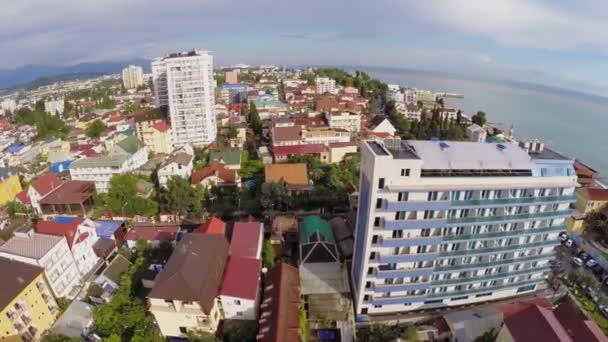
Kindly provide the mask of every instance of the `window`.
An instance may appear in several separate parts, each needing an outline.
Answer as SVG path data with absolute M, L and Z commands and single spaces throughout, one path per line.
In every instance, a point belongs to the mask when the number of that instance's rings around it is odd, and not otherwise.
M 381 178 L 380 177 L 379 182 L 378 188 L 380 189 L 384 189 L 385 183 L 385 178 Z
M 405 176 L 406 177 L 410 176 L 410 169 L 408 168 L 404 169 L 401 169 L 401 176 Z
M 376 217 L 374 220 L 374 227 L 379 227 L 380 225 L 380 217 Z
M 185 327 L 179 327 L 180 333 L 185 334 L 187 334 L 187 328 Z
M 237 299 L 235 301 L 234 299 L 234 304 L 237 305 L 241 305 L 241 301 Z
M 379 197 L 376 201 L 376 209 L 378 209 L 382 208 L 382 204 L 383 200 L 380 198 Z
M 373 235 L 372 239 L 372 243 L 374 244 L 378 243 L 378 235 Z
M 240 311 L 235 314 L 238 316 L 243 316 L 243 312 Z
M 367 274 L 369 275 L 373 274 L 373 269 L 374 268 L 370 267 L 369 266 Z
M 399 192 L 398 195 L 398 201 L 403 202 L 408 200 L 409 193 L 407 192 Z
M 376 256 L 376 252 L 371 252 L 370 255 L 370 260 L 374 260 Z
M 395 220 L 404 220 L 406 216 L 406 211 L 399 211 L 395 213 Z
M 364 316 L 365 315 L 368 313 L 368 308 L 362 308 L 361 312 Z

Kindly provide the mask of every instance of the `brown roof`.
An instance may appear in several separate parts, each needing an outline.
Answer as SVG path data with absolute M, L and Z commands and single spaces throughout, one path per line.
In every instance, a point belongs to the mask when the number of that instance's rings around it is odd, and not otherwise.
M 237 171 L 228 169 L 219 161 L 214 161 L 208 166 L 200 170 L 193 173 L 191 177 L 191 184 L 198 184 L 207 178 L 214 175 L 221 179 L 223 183 L 234 184 L 236 183 L 237 175 Z
M 59 187 L 54 190 L 40 200 L 39 204 L 46 204 L 50 205 L 55 204 L 79 204 L 83 202 L 94 195 L 95 191 L 95 187 L 94 182 L 86 181 L 69 181 L 64 183 Z
M 270 270 L 267 273 L 262 302 L 260 306 L 261 316 L 264 317 L 265 312 L 270 314 L 259 323 L 259 330 L 257 341 L 270 342 L 299 341 L 299 316 L 300 294 L 300 280 L 298 270 L 294 267 L 284 263 L 280 263 Z
M 567 295 L 566 300 L 556 307 L 553 311 L 553 313 L 557 319 L 565 329 L 570 337 L 574 340 L 587 341 L 591 342 L 596 341 L 608 341 L 608 337 L 605 336 L 595 322 L 588 320 Z
M 5 308 L 12 301 L 23 291 L 25 287 L 32 283 L 32 281 L 42 273 L 44 269 L 31 265 L 11 260 L 4 258 L 0 258 L 0 268 L 2 271 L 2 280 L 0 283 L 0 307 Z
M 138 110 L 129 115 L 129 117 L 132 117 L 137 123 L 142 122 L 149 121 L 162 120 L 166 120 L 167 116 L 165 112 L 158 108 L 145 107 Z
M 586 196 L 589 200 L 600 201 L 608 201 L 608 189 L 598 188 L 586 188 L 582 191 L 586 191 Z
M 31 182 L 33 183 L 29 184 L 37 191 L 40 196 L 46 196 L 49 192 L 63 184 L 63 181 L 54 174 L 49 173 L 40 176 Z
M 331 111 L 332 109 L 336 110 L 337 109 L 341 109 L 345 106 L 340 106 L 340 105 L 334 96 L 321 96 L 316 99 L 315 105 L 315 109 L 318 111 Z
M 280 127 L 272 127 L 272 136 L 273 142 L 292 141 L 298 141 L 301 139 L 302 131 L 302 126 L 299 125 Z
M 300 189 L 308 187 L 308 180 L 307 167 L 305 163 L 300 163 L 296 164 L 273 164 L 265 165 L 265 182 L 279 182 L 282 180 L 286 182 L 288 187 L 292 189 Z
M 533 342 L 537 341 L 550 342 L 568 342 L 573 341 L 550 309 L 535 305 L 529 307 L 515 315 L 510 317 L 505 320 L 505 324 L 509 331 L 515 342 Z
M 152 298 L 198 302 L 205 313 L 209 314 L 212 309 L 221 284 L 227 258 L 229 245 L 225 237 L 221 235 L 211 234 L 187 234 L 177 245 L 173 253 L 164 268 L 158 276 L 154 286 L 149 295 Z

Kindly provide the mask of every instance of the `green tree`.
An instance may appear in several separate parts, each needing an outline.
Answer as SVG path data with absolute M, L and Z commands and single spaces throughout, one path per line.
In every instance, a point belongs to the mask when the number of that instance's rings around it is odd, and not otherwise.
M 286 183 L 284 182 L 273 182 L 271 183 L 266 183 L 262 184 L 260 198 L 260 203 L 263 209 L 271 211 L 276 210 L 280 210 L 285 209 L 289 198 Z
M 188 338 L 190 342 L 220 342 L 221 340 L 214 335 L 208 332 L 198 330 L 196 331 L 188 331 Z
M 107 126 L 99 119 L 97 119 L 88 125 L 86 132 L 86 135 L 91 138 L 96 138 L 100 137 L 103 132 L 107 129 Z
M 239 324 L 230 328 L 229 330 L 224 332 L 224 342 L 252 342 L 256 341 L 256 325 L 246 321 L 239 321 Z
M 52 335 L 47 335 L 42 338 L 42 342 L 79 342 L 82 340 L 78 337 L 69 337 L 64 335 L 54 334 L 50 334 Z
M 480 336 L 474 339 L 474 342 L 495 342 L 498 334 L 495 330 L 493 328 L 485 332 Z
M 131 217 L 136 215 L 151 216 L 155 215 L 158 211 L 158 207 L 156 203 L 149 199 L 145 199 L 137 195 L 137 183 L 141 178 L 132 174 L 120 174 L 112 176 L 110 180 L 110 187 L 107 193 L 102 193 L 97 195 L 96 206 L 96 213 L 109 212 L 115 215 L 125 215 Z
M 204 209 L 204 202 L 206 195 L 205 190 L 199 183 L 192 192 L 192 202 L 191 217 L 197 220 L 201 220 L 206 217 L 206 213 Z
M 466 138 L 466 134 L 462 126 L 453 126 L 448 129 L 446 136 L 447 141 L 448 140 L 457 141 L 461 141 L 465 139 Z
M 186 215 L 190 209 L 192 205 L 193 193 L 192 195 L 193 190 L 189 181 L 181 177 L 173 176 L 168 180 L 164 197 L 166 201 L 167 207 L 171 212 L 180 215 Z
M 486 115 L 486 113 L 482 111 L 478 111 L 475 115 L 473 115 L 471 119 L 473 123 L 474 123 L 482 127 L 486 124 L 487 120 Z
M 263 247 L 262 253 L 262 257 L 263 263 L 265 267 L 270 268 L 274 266 L 275 265 L 277 256 L 276 255 L 276 251 L 273 245 L 270 240 L 265 240 Z
M 262 133 L 262 122 L 260 118 L 259 113 L 256 106 L 254 102 L 252 101 L 249 105 L 248 120 L 250 127 L 254 133 L 257 137 L 260 137 Z
M 360 335 L 361 341 L 366 342 L 380 342 L 391 341 L 397 338 L 398 334 L 396 330 L 392 327 L 381 324 L 375 323 L 368 326 Z
M 8 214 L 10 218 L 13 218 L 19 214 L 28 214 L 28 211 L 26 207 L 20 203 L 15 201 L 13 201 L 7 203 L 7 208 Z

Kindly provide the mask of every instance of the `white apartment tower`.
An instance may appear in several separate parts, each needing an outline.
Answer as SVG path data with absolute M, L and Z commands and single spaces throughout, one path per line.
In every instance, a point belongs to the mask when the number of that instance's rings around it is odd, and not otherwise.
M 206 51 L 193 50 L 189 52 L 175 53 L 156 59 L 152 62 L 152 70 L 156 107 L 167 106 L 169 110 L 174 144 L 178 147 L 188 144 L 198 146 L 208 145 L 216 140 L 216 120 L 214 112 L 215 101 L 212 56 Z
M 122 76 L 123 84 L 126 89 L 135 89 L 140 86 L 144 84 L 143 71 L 143 67 L 133 65 L 129 65 L 122 70 Z
M 330 78 L 326 77 L 318 77 L 315 79 L 316 89 L 316 93 L 319 94 L 323 94 L 327 93 L 334 94 L 336 93 L 336 81 Z
M 573 160 L 535 143 L 524 145 L 469 142 L 409 141 L 391 139 L 383 142 L 367 141 L 362 142 L 360 193 L 352 271 L 352 279 L 358 320 L 366 320 L 370 316 L 466 305 L 528 294 L 546 287 L 545 278 L 550 269 L 549 263 L 555 256 L 554 246 L 559 245 L 558 234 L 565 230 L 564 220 L 570 213 L 569 205 L 574 201 L 574 190 L 577 183 Z

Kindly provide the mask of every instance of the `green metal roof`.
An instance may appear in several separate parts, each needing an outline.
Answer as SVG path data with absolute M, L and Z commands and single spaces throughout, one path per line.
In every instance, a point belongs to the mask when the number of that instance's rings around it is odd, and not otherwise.
M 229 150 L 225 151 L 212 151 L 210 154 L 210 161 L 219 161 L 227 165 L 240 165 L 241 161 L 241 152 L 237 150 Z
M 325 241 L 335 243 L 331 228 L 328 222 L 320 217 L 315 215 L 316 216 L 307 216 L 303 218 L 301 226 L 299 232 L 299 244 L 310 242 L 311 236 L 317 232 L 323 237 Z
M 131 157 L 128 155 L 110 155 L 112 156 L 107 156 L 91 157 L 78 160 L 74 162 L 70 165 L 70 168 L 97 168 L 101 167 L 120 168 L 125 161 Z
M 117 143 L 116 145 L 126 152 L 132 154 L 134 154 L 139 150 L 144 147 L 143 143 L 140 141 L 134 136 L 130 136 L 126 138 Z

